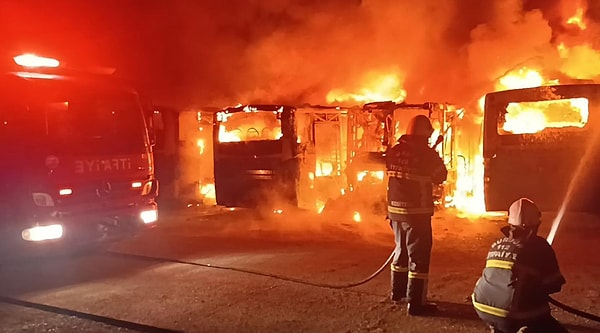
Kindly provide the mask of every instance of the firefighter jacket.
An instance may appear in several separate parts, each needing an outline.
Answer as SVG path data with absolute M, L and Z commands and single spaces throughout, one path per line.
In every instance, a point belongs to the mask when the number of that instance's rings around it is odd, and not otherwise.
M 516 238 L 508 237 L 503 238 L 493 243 L 487 257 L 486 265 L 481 276 L 477 282 L 472 298 L 473 304 L 476 310 L 492 316 L 517 320 L 529 320 L 549 315 L 548 295 L 560 291 L 565 280 L 560 271 L 554 251 L 547 241 L 536 234 L 524 241 Z
M 386 155 L 387 174 L 389 178 L 388 189 L 388 218 L 396 221 L 402 220 L 407 215 L 433 215 L 432 183 L 441 184 L 446 180 L 447 170 L 442 160 L 436 151 L 427 145 L 427 141 L 422 138 L 409 135 L 403 135 L 395 146 L 389 149 Z

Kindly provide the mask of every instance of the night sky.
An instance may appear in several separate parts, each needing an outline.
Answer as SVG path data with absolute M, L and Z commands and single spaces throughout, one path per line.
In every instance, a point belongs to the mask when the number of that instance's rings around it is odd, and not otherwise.
M 358 81 L 363 72 L 396 68 L 406 74 L 405 80 L 410 96 L 450 98 L 443 88 L 448 82 L 469 74 L 471 68 L 485 68 L 484 64 L 472 66 L 473 51 L 468 48 L 476 42 L 473 30 L 499 19 L 498 1 L 457 0 L 403 1 L 379 0 L 140 0 L 12 0 L 0 0 L 0 51 L 3 58 L 22 52 L 34 52 L 59 58 L 66 64 L 115 67 L 119 75 L 129 79 L 142 89 L 151 93 L 162 103 L 183 107 L 224 103 L 267 101 L 317 102 L 328 90 Z M 529 39 L 523 37 L 526 43 L 552 43 L 558 35 L 568 33 L 558 22 L 562 21 L 560 0 L 538 0 L 524 1 L 508 0 L 519 14 L 507 20 L 508 24 L 519 24 L 530 19 L 527 13 L 539 8 L 541 15 L 533 17 L 552 29 Z M 593 19 L 599 16 L 600 6 L 597 1 L 587 9 L 587 18 Z M 527 55 L 525 48 L 522 53 L 512 55 L 515 63 Z M 533 31 L 530 24 L 518 33 L 526 35 Z M 470 88 L 457 84 L 464 91 Z

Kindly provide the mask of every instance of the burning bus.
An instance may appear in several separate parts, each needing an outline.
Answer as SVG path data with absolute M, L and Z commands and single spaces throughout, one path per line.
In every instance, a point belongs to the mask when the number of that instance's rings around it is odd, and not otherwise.
M 214 174 L 216 197 L 217 204 L 229 207 L 253 207 L 269 205 L 298 205 L 297 186 L 299 175 L 299 152 L 295 124 L 295 107 L 283 105 L 247 105 L 228 108 L 214 114 L 213 140 Z
M 137 93 L 130 88 L 119 84 L 111 77 L 63 68 L 58 60 L 28 54 L 14 58 L 15 64 L 0 76 L 0 135 L 2 146 L 0 161 L 0 229 L 2 253 L 14 254 L 16 248 L 27 250 L 67 246 L 72 247 L 85 246 L 131 233 L 153 225 L 157 220 L 158 181 L 154 177 L 152 142 L 149 130 L 150 113 L 145 113 Z
M 559 85 L 501 91 L 487 94 L 485 98 L 484 129 L 483 143 L 485 204 L 488 211 L 504 210 L 515 200 L 523 196 L 531 198 L 544 210 L 558 211 L 572 181 L 577 181 L 571 208 L 579 210 L 597 206 L 596 197 L 599 193 L 597 164 L 595 154 L 598 142 L 598 114 L 595 110 L 600 100 L 600 84 L 566 84 Z
M 407 124 L 412 117 L 421 114 L 427 116 L 431 121 L 435 129 L 430 142 L 444 160 L 449 170 L 450 177 L 448 182 L 443 186 L 435 188 L 434 194 L 438 207 L 443 207 L 448 203 L 455 179 L 455 169 L 456 152 L 454 148 L 454 130 L 457 111 L 455 106 L 444 103 L 426 103 L 418 104 L 388 102 L 372 102 L 359 107 L 352 107 L 347 110 L 347 121 L 345 133 L 345 139 L 342 145 L 344 155 L 343 166 L 344 186 L 335 191 L 329 192 L 325 204 L 327 210 L 338 210 L 343 207 L 353 207 L 353 219 L 360 220 L 361 214 L 385 214 L 387 204 L 386 200 L 385 153 L 405 133 Z M 324 175 L 316 173 L 317 184 L 322 179 Z
M 216 204 L 234 207 L 253 207 L 263 206 L 269 200 L 277 205 L 286 204 L 320 212 L 327 206 L 329 210 L 341 205 L 354 207 L 353 218 L 359 221 L 361 213 L 384 213 L 386 205 L 385 153 L 405 131 L 408 120 L 418 114 L 423 114 L 430 118 L 436 130 L 431 141 L 448 166 L 451 176 L 447 185 L 436 189 L 436 197 L 441 206 L 445 205 L 447 195 L 452 189 L 455 156 L 453 128 L 457 110 L 454 106 L 442 103 L 413 104 L 388 102 L 349 107 L 304 105 L 297 107 L 273 105 L 249 105 L 226 109 L 215 113 L 213 131 Z

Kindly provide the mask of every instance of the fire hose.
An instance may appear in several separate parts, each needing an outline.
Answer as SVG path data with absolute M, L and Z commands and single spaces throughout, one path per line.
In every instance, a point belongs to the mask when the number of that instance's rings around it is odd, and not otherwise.
M 383 265 L 376 270 L 373 274 L 357 282 L 337 285 L 333 284 L 318 283 L 307 281 L 301 279 L 274 274 L 239 268 L 229 266 L 208 264 L 209 263 L 200 263 L 175 259 L 149 256 L 134 254 L 119 252 L 115 252 L 109 251 L 108 254 L 123 257 L 135 258 L 150 261 L 168 262 L 195 266 L 219 269 L 233 271 L 283 280 L 311 286 L 335 289 L 345 289 L 358 286 L 367 283 L 380 274 L 387 266 L 391 261 L 395 252 L 393 251 Z
M 548 298 L 549 302 L 562 310 L 573 314 L 586 319 L 598 322 L 600 322 L 600 316 L 599 316 L 582 311 L 569 306 L 562 303 L 549 296 Z
M 335 289 L 345 289 L 355 287 L 366 283 L 372 280 L 382 272 L 392 260 L 395 252 L 393 251 L 384 263 L 373 273 L 367 277 L 357 282 L 337 285 L 333 284 L 319 283 L 312 282 L 296 278 L 246 269 L 238 268 L 229 266 L 208 264 L 209 263 L 200 263 L 169 258 L 149 256 L 136 254 L 110 251 L 106 253 L 116 256 L 140 259 L 151 261 L 168 262 L 180 264 L 211 268 L 233 271 L 283 280 L 311 286 Z M 600 322 L 600 316 L 588 313 L 574 308 L 556 300 L 551 297 L 547 297 L 550 303 L 564 311 L 589 320 Z

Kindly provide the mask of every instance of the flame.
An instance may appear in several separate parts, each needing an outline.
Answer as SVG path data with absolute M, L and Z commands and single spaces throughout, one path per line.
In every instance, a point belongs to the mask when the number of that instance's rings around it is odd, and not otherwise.
M 495 214 L 486 212 L 484 196 L 484 171 L 483 144 L 481 140 L 483 116 L 485 100 L 485 96 L 482 96 L 478 102 L 479 113 L 481 116 L 477 118 L 472 133 L 461 133 L 465 135 L 463 144 L 457 145 L 457 155 L 460 157 L 457 162 L 455 186 L 455 190 L 452 196 L 452 204 L 463 216 L 474 218 L 486 215 Z M 558 81 L 550 81 L 545 79 L 539 71 L 526 67 L 522 67 L 507 73 L 498 79 L 495 85 L 495 91 L 535 87 L 550 83 L 554 84 Z M 541 119 L 540 115 L 533 115 L 529 113 L 521 115 L 520 117 L 526 117 L 530 120 L 535 119 Z M 516 129 L 517 124 L 525 118 L 517 118 L 520 116 L 515 116 L 514 123 L 508 123 L 508 127 L 512 126 Z M 538 128 L 543 129 L 542 125 L 534 122 Z M 472 142 L 477 142 L 474 148 Z
M 588 106 L 589 102 L 587 98 L 574 98 L 570 99 L 564 99 L 532 102 L 512 103 L 508 105 L 504 123 L 502 129 L 506 132 L 517 134 L 532 133 L 536 133 L 541 131 L 546 128 L 576 127 L 581 128 L 587 123 L 589 114 Z
M 361 222 L 362 220 L 361 215 L 358 211 L 354 211 L 353 216 L 353 221 L 357 223 Z
M 498 92 L 500 90 L 515 89 L 537 87 L 543 85 L 545 81 L 541 74 L 537 71 L 526 67 L 522 67 L 522 68 L 508 73 L 499 79 L 495 87 Z
M 241 132 L 229 131 L 228 132 L 225 126 L 226 125 L 221 124 L 219 127 L 219 136 L 218 138 L 219 142 L 240 142 L 242 141 L 241 136 Z
M 281 123 L 277 116 L 279 111 L 267 111 L 257 110 L 253 108 L 248 108 L 243 112 L 238 112 L 234 113 L 222 112 L 217 113 L 217 119 L 220 123 L 218 137 L 219 142 L 236 142 L 247 141 L 270 140 L 277 140 L 282 137 Z
M 205 140 L 203 139 L 198 139 L 197 144 L 197 145 L 199 148 L 199 153 L 200 155 L 204 154 L 205 150 Z
M 405 100 L 407 93 L 403 87 L 403 83 L 399 76 L 395 74 L 381 74 L 377 75 L 371 75 L 372 77 L 364 82 L 367 82 L 364 88 L 360 88 L 357 93 L 347 92 L 342 89 L 336 89 L 332 90 L 327 94 L 326 99 L 328 103 L 352 102 L 365 103 L 380 101 L 388 101 L 401 102 Z
M 589 101 L 585 98 L 574 98 L 531 102 L 511 103 L 507 106 L 504 122 L 501 127 L 502 131 L 516 134 L 531 133 L 537 133 L 547 128 L 576 127 L 581 128 L 587 123 L 589 115 Z M 459 145 L 458 150 L 458 156 L 468 156 L 468 158 L 459 159 L 457 170 L 456 191 L 452 199 L 456 208 L 465 215 L 472 217 L 494 214 L 485 211 L 484 190 L 484 162 L 482 154 L 482 142 L 480 141 L 477 150 L 472 152 Z M 524 67 L 508 73 L 499 79 L 495 85 L 496 91 L 512 89 L 516 89 L 556 84 L 559 80 L 550 80 L 543 77 L 539 71 Z M 480 114 L 483 115 L 485 100 L 485 95 L 478 101 Z M 565 48 L 564 44 L 559 46 L 559 52 L 564 52 Z
M 564 42 L 562 42 L 557 46 L 557 50 L 561 59 L 563 60 L 561 65 L 560 70 L 571 78 L 582 79 L 592 79 L 600 76 L 600 52 L 588 44 L 577 45 L 570 47 L 566 46 Z
M 577 26 L 580 30 L 585 30 L 587 29 L 587 25 L 584 21 L 584 16 L 585 8 L 583 7 L 581 2 L 579 2 L 579 6 L 576 10 L 575 14 L 567 19 L 566 22 L 569 25 L 573 25 Z

